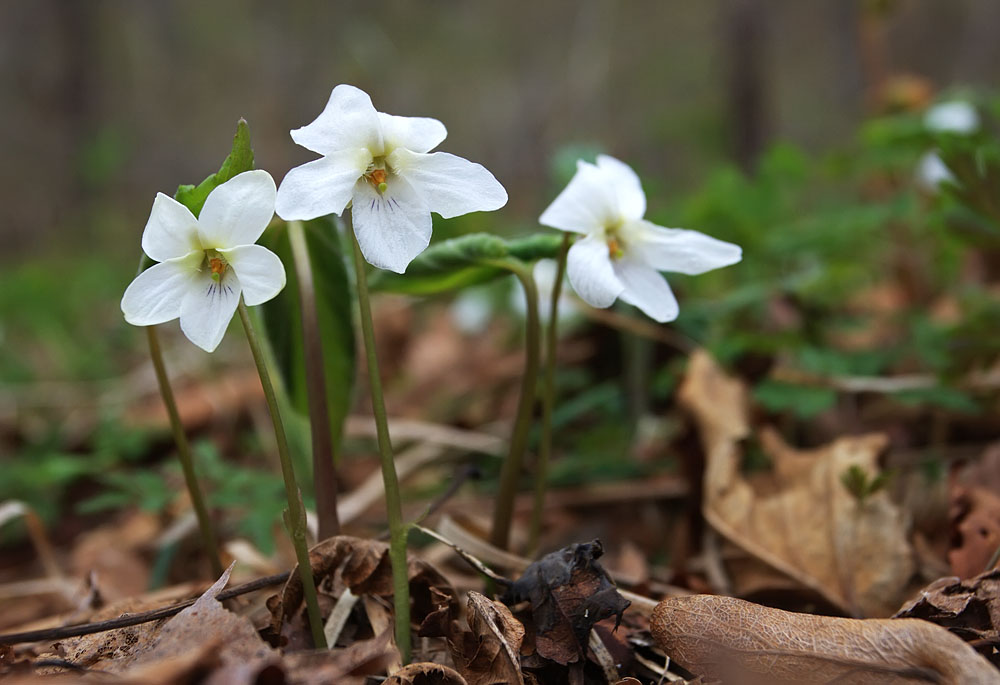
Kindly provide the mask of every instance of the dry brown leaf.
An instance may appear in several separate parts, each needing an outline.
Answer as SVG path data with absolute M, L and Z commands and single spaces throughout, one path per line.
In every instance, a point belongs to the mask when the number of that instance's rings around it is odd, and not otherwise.
M 657 605 L 651 619 L 651 633 L 658 644 L 671 658 L 695 674 L 742 685 L 836 683 L 856 685 L 906 683 L 936 683 L 960 685 L 999 683 L 1000 673 L 962 640 L 936 625 L 918 619 L 851 619 L 800 614 L 764 607 L 731 597 L 699 595 L 666 599 Z
M 143 594 L 149 586 L 149 564 L 144 554 L 160 531 L 161 527 L 156 516 L 147 512 L 134 511 L 128 513 L 105 525 L 100 526 L 81 535 L 74 545 L 71 557 L 71 568 L 74 576 L 83 578 L 91 575 L 96 583 L 99 595 L 104 601 L 114 601 Z
M 872 477 L 878 473 L 877 458 L 887 442 L 883 435 L 847 436 L 816 450 L 796 450 L 785 444 L 774 430 L 761 430 L 759 442 L 775 463 L 772 475 L 751 480 L 741 473 L 742 440 L 751 435 L 746 386 L 738 379 L 727 376 L 705 350 L 693 352 L 678 398 L 696 419 L 706 456 L 704 515 L 714 528 L 740 547 L 818 593 L 850 614 L 883 616 L 891 614 L 900 603 L 915 566 L 914 554 L 907 540 L 909 521 L 883 490 L 859 502 L 841 483 L 841 474 L 854 465 Z
M 941 578 L 924 588 L 896 614 L 894 618 L 920 618 L 942 626 L 966 641 L 980 641 L 987 646 L 984 655 L 996 665 L 1000 666 L 1000 654 L 995 654 L 992 645 L 1000 643 L 1000 571 L 995 570 L 962 582 L 958 577 Z
M 364 685 L 368 677 L 384 674 L 391 663 L 399 660 L 399 655 L 391 640 L 391 630 L 382 632 L 372 639 L 356 641 L 344 649 L 314 650 L 286 653 L 282 658 L 281 666 L 285 673 L 286 681 L 300 685 L 325 685 L 329 683 L 340 685 Z
M 310 550 L 310 562 L 321 600 L 328 599 L 327 604 L 332 608 L 333 600 L 329 598 L 336 586 L 347 587 L 355 595 L 373 595 L 385 598 L 393 596 L 391 569 L 387 543 L 348 536 L 336 536 L 320 542 Z M 456 611 L 458 606 L 454 591 L 445 577 L 427 562 L 411 557 L 408 562 L 411 598 L 411 620 L 418 625 L 444 607 Z M 288 636 L 289 631 L 307 634 L 301 580 L 296 566 L 279 594 L 270 598 L 268 602 L 275 634 Z
M 411 664 L 397 671 L 385 681 L 385 685 L 470 685 L 458 672 L 447 666 L 440 664 L 425 662 Z
M 1000 497 L 986 489 L 955 487 L 952 493 L 949 508 L 949 520 L 951 528 L 951 548 L 948 552 L 948 561 L 954 574 L 961 578 L 971 578 L 983 572 L 986 568 L 1000 544 Z
M 492 600 L 471 590 L 468 594 L 467 619 L 472 632 L 464 641 L 464 648 L 459 652 L 453 648 L 453 657 L 470 685 L 492 685 L 497 684 L 514 685 L 523 683 L 519 655 L 525 632 L 524 627 L 504 604 Z

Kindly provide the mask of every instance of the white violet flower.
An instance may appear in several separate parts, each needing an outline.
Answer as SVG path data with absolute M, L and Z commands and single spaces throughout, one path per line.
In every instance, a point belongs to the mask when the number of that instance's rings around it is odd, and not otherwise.
M 571 285 L 580 297 L 595 308 L 607 308 L 618 298 L 637 307 L 659 323 L 676 319 L 679 309 L 675 296 L 660 271 L 668 271 L 694 275 L 740 262 L 742 249 L 734 244 L 718 240 L 697 231 L 661 227 L 643 219 L 646 208 L 646 200 L 639 178 L 629 166 L 611 156 L 599 155 L 596 165 L 579 160 L 576 175 L 540 217 L 540 223 L 560 230 L 582 234 L 573 244 L 568 252 L 567 271 Z
M 980 124 L 978 112 L 972 104 L 959 100 L 936 104 L 927 110 L 924 117 L 924 125 L 929 130 L 937 132 L 947 132 L 959 134 L 971 134 L 978 130 Z
M 350 203 L 355 233 L 365 259 L 374 266 L 403 274 L 408 264 L 428 246 L 432 231 L 431 211 L 448 218 L 476 211 L 497 210 L 508 202 L 506 190 L 486 168 L 454 155 L 430 151 L 444 140 L 448 131 L 437 119 L 395 116 L 376 111 L 367 93 L 344 83 L 335 87 L 323 112 L 310 125 L 290 131 L 294 142 L 323 156 L 289 171 L 278 189 L 276 212 L 285 220 L 304 220 L 331 214 L 340 215 Z
M 211 190 L 197 219 L 183 204 L 161 193 L 157 194 L 142 236 L 142 249 L 151 259 L 158 262 L 138 275 L 125 291 L 121 304 L 126 321 L 139 327 L 160 324 L 179 317 L 182 331 L 194 343 L 208 352 L 214 351 L 221 340 L 242 296 L 248 306 L 259 305 L 275 297 L 285 285 L 286 277 L 281 260 L 267 248 L 255 244 L 273 217 L 276 192 L 274 181 L 266 171 L 255 170 L 242 173 Z

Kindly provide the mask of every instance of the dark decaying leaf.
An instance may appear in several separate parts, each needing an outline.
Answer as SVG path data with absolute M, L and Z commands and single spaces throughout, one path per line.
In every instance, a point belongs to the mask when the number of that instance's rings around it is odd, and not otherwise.
M 336 585 L 346 587 L 356 595 L 370 594 L 389 599 L 393 594 L 390 562 L 387 543 L 347 536 L 336 536 L 320 542 L 310 550 L 310 559 L 314 578 L 321 597 L 332 594 Z M 443 608 L 457 612 L 458 606 L 454 590 L 444 576 L 428 563 L 412 557 L 408 560 L 411 600 L 411 620 L 418 625 Z M 296 566 L 279 594 L 271 597 L 268 602 L 274 634 L 287 636 L 287 631 L 304 627 L 304 607 L 301 581 Z
M 956 577 L 947 577 L 939 579 L 922 589 L 915 598 L 905 604 L 894 617 L 899 618 L 919 618 L 939 625 L 967 641 L 983 641 L 982 653 L 996 665 L 1000 667 L 1000 654 L 994 654 L 992 646 L 1000 643 L 1000 570 L 994 570 L 968 580 L 961 580 Z
M 590 631 L 596 622 L 616 616 L 616 628 L 630 602 L 622 597 L 608 574 L 596 560 L 604 553 L 599 539 L 588 543 L 574 544 L 550 554 L 530 565 L 504 596 L 503 600 L 508 604 L 524 601 L 530 601 L 536 637 L 535 644 L 537 652 L 542 656 L 563 665 L 582 660 L 586 654 Z
M 444 665 L 427 662 L 420 662 L 408 665 L 397 671 L 385 681 L 385 685 L 469 685 L 461 675 L 453 669 Z

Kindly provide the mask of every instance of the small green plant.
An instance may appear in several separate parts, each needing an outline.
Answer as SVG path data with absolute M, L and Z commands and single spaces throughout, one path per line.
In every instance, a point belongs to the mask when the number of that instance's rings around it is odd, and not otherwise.
M 891 473 L 886 471 L 870 477 L 866 470 L 855 464 L 847 468 L 840 476 L 841 482 L 848 491 L 857 501 L 859 505 L 863 505 L 869 497 L 886 487 L 891 478 Z

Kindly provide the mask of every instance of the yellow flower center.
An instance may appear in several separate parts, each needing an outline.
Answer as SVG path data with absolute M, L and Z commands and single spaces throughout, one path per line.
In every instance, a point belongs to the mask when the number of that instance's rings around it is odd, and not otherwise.
M 223 257 L 216 252 L 206 254 L 208 265 L 211 271 L 211 277 L 214 282 L 219 283 L 224 275 L 228 267 L 227 263 Z
M 387 188 L 387 173 L 385 168 L 378 167 L 372 169 L 365 174 L 365 178 L 373 185 L 379 194 L 383 194 Z

